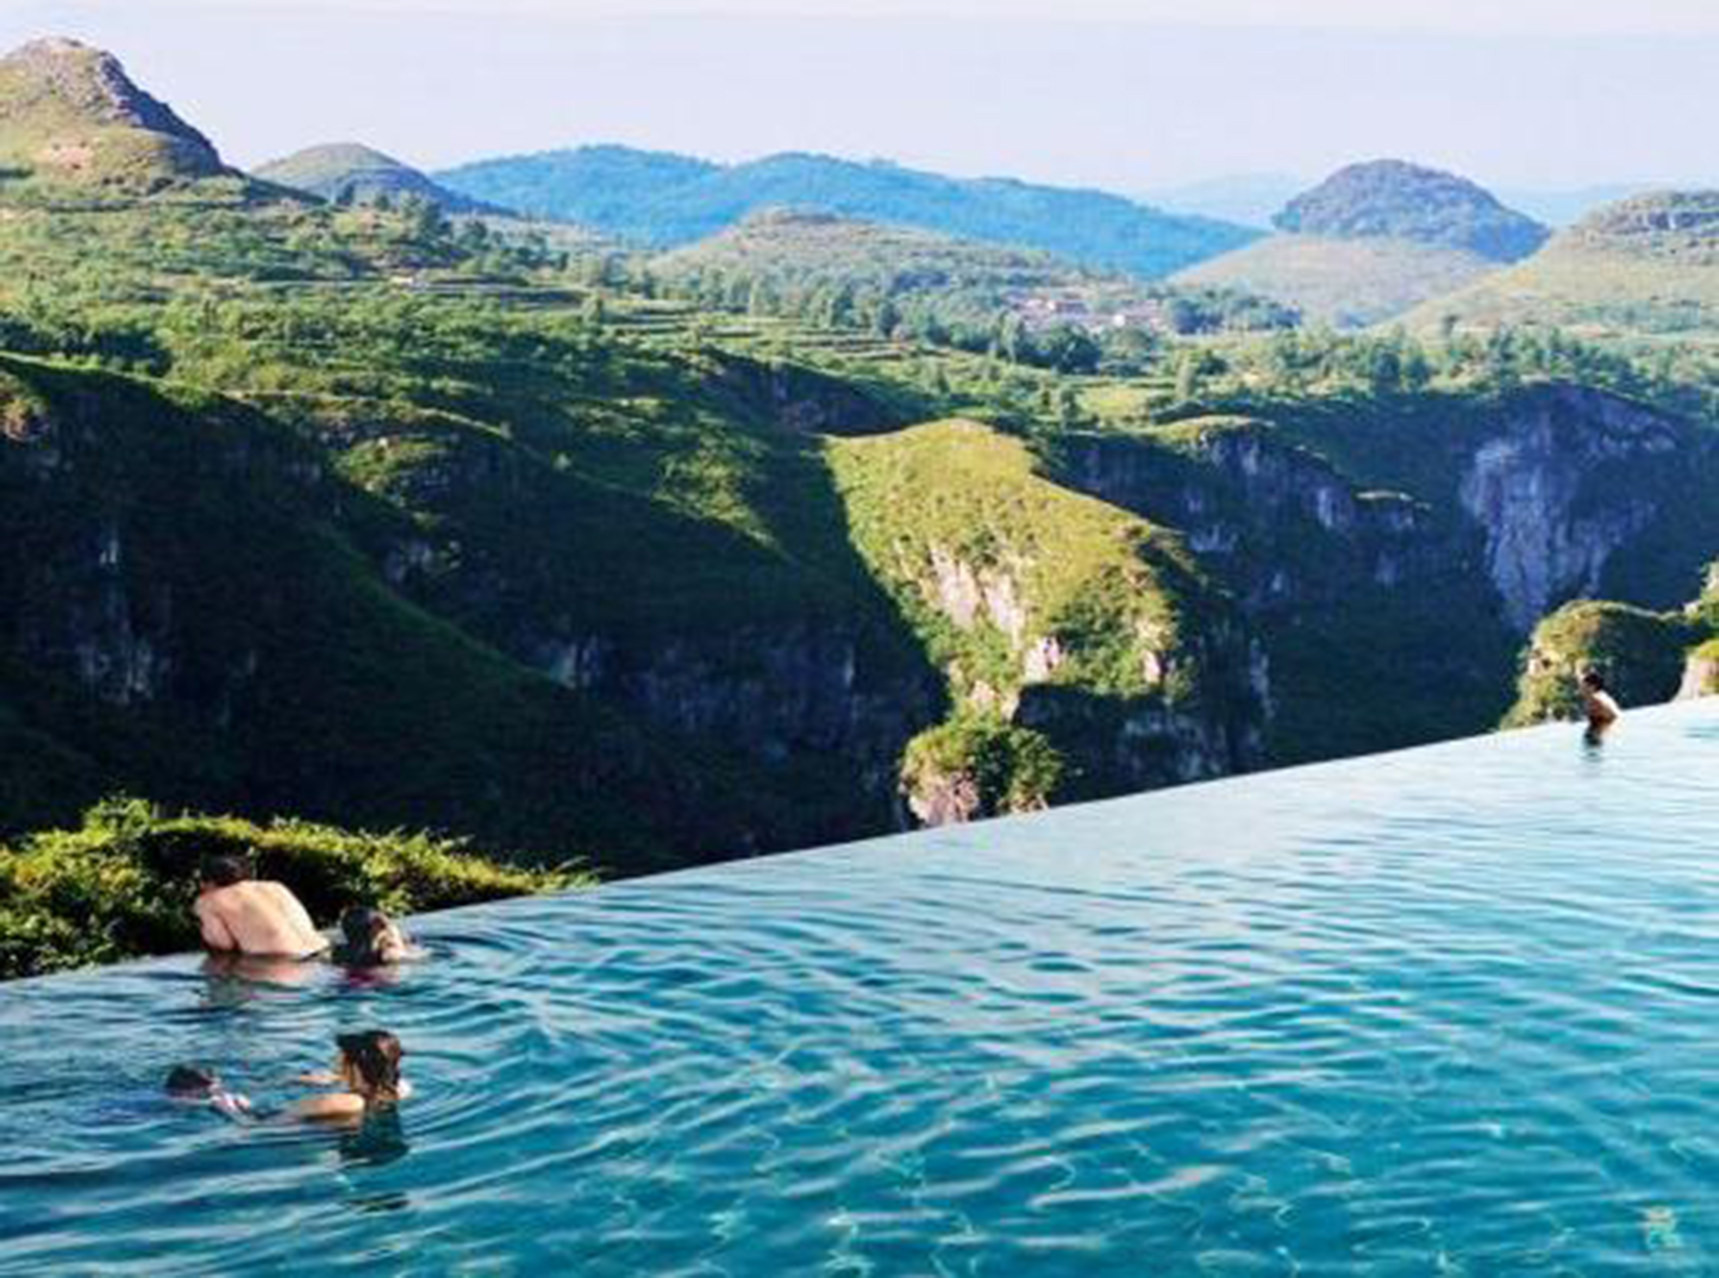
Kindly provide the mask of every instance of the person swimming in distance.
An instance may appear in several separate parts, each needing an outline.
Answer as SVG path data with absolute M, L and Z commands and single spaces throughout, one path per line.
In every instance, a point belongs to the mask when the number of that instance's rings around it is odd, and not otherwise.
M 1584 738 L 1591 743 L 1596 743 L 1608 732 L 1621 716 L 1621 708 L 1608 690 L 1604 677 L 1599 670 L 1591 667 L 1582 673 L 1579 683 L 1580 694 L 1588 726 Z
M 283 883 L 253 879 L 245 862 L 237 856 L 223 854 L 204 857 L 200 867 L 198 895 L 193 907 L 205 946 L 213 952 L 303 960 L 319 956 L 327 950 L 330 942 L 318 932 L 306 909 Z
M 400 1063 L 405 1051 L 396 1036 L 384 1030 L 336 1035 L 338 1050 L 333 1071 L 302 1074 L 297 1081 L 317 1086 L 337 1087 L 342 1089 L 294 1102 L 283 1114 L 287 1118 L 305 1121 L 349 1122 L 359 1120 L 374 1111 L 392 1107 L 412 1094 L 411 1084 L 401 1075 Z
M 251 1116 L 254 1108 L 247 1097 L 227 1090 L 216 1073 L 192 1065 L 180 1064 L 170 1069 L 164 1085 L 167 1095 L 175 1101 L 195 1105 L 207 1105 L 232 1118 Z
M 352 968 L 375 968 L 423 958 L 425 953 L 414 945 L 399 926 L 380 910 L 370 906 L 352 906 L 344 911 L 340 920 L 341 938 L 328 954 L 333 963 Z

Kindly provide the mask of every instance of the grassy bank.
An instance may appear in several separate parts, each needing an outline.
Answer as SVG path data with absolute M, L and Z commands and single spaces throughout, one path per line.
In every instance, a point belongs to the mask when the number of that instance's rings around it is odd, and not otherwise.
M 89 809 L 78 828 L 35 833 L 0 848 L 0 979 L 10 979 L 139 957 L 195 949 L 201 942 L 191 910 L 202 856 L 233 853 L 251 861 L 258 877 L 283 881 L 299 896 L 320 926 L 331 926 L 348 904 L 372 903 L 395 915 L 527 894 L 595 885 L 595 877 L 578 869 L 530 870 L 506 865 L 471 852 L 463 842 L 424 834 L 354 832 L 303 822 L 280 820 L 264 826 L 231 817 L 168 814 L 142 800 L 114 799 Z

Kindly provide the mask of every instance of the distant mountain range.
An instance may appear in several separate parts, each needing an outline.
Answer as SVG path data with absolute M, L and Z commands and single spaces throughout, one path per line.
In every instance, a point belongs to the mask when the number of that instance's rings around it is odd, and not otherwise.
M 1212 219 L 1172 215 L 1105 192 L 1036 185 L 1007 178 L 958 179 L 878 161 L 862 163 L 821 155 L 788 153 L 728 167 L 677 155 L 600 146 L 477 162 L 433 175 L 441 184 L 467 196 L 532 215 L 578 222 L 647 247 L 673 247 L 697 241 L 730 227 L 758 209 L 783 206 L 806 207 L 977 240 L 1046 250 L 1084 266 L 1124 271 L 1143 278 L 1156 278 L 1258 239 L 1258 231 Z

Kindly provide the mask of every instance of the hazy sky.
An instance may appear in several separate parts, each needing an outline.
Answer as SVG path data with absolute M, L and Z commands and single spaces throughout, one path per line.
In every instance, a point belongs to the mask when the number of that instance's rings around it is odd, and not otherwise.
M 1498 186 L 1576 186 L 1617 181 L 1719 182 L 1719 0 L 893 0 L 0 0 L 0 45 L 42 34 L 70 34 L 115 50 L 137 78 L 210 134 L 232 162 L 249 165 L 318 141 L 360 139 L 427 168 L 494 154 L 610 140 L 734 160 L 788 148 L 882 157 L 963 174 L 998 173 L 1137 191 L 1231 172 L 1284 171 L 1315 176 L 1350 160 L 1395 154 L 1452 168 Z

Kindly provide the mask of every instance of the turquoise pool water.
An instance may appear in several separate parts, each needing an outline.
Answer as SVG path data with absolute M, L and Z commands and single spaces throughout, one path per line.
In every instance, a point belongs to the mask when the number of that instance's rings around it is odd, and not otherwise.
M 1600 750 L 1561 727 L 1179 790 L 1033 817 L 627 883 L 584 896 L 517 902 L 424 917 L 415 930 L 437 957 L 391 986 L 353 986 L 320 969 L 299 986 L 221 979 L 190 956 L 0 988 L 0 1272 L 632 1274 L 731 1275 L 1575 1274 L 1719 1272 L 1719 700 L 1633 714 Z M 394 1128 L 347 1135 L 245 1128 L 155 1099 L 169 1063 L 210 1062 L 260 1098 L 280 1097 L 282 1075 L 323 1062 L 334 1031 L 382 1025 L 400 1033 L 419 1092 Z

